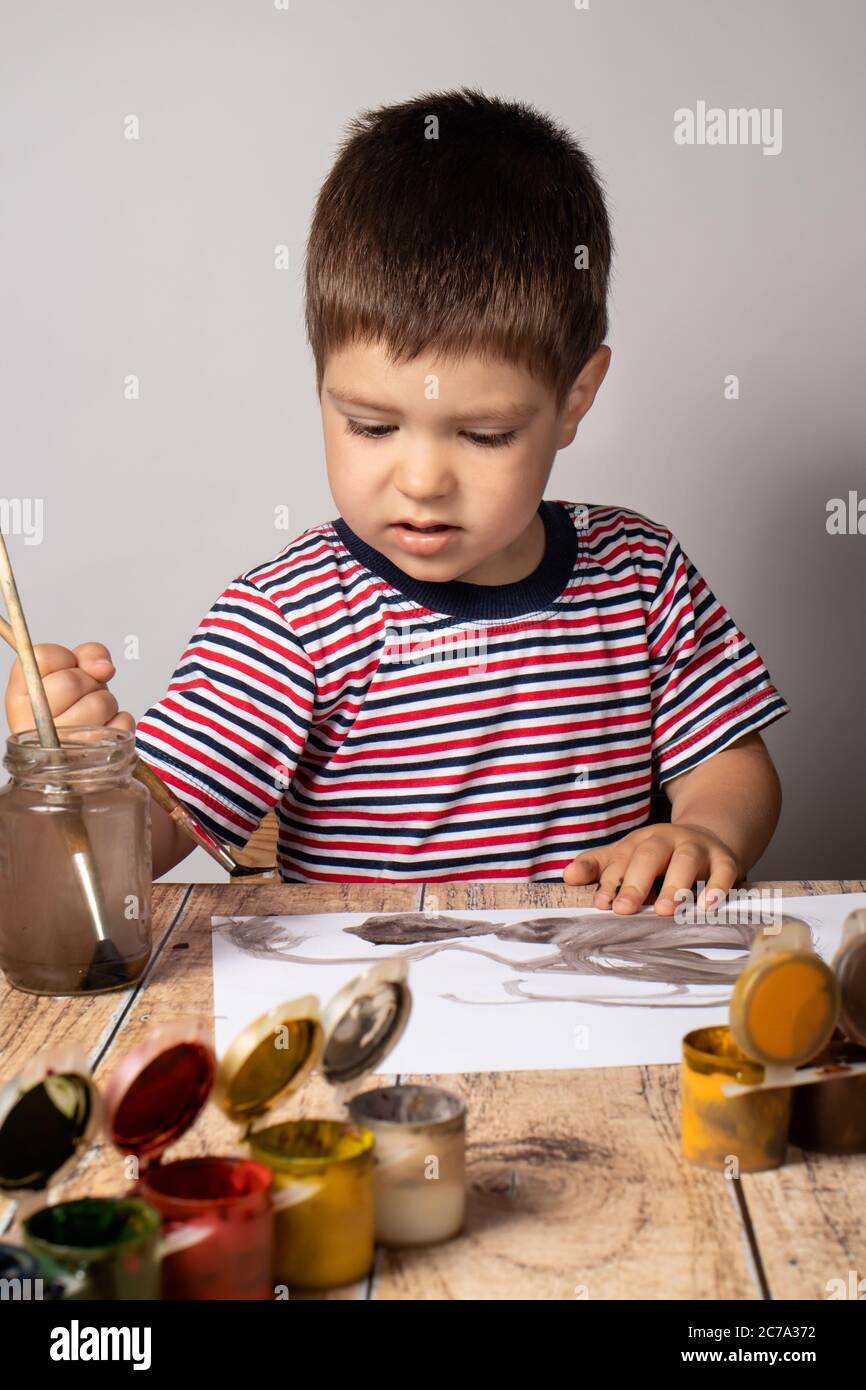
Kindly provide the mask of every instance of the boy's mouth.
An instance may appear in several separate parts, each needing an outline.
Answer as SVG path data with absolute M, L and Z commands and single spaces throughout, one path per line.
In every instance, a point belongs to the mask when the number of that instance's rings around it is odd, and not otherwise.
M 397 543 L 410 553 L 424 555 L 439 553 L 462 528 L 444 522 L 423 524 L 406 521 L 391 523 L 388 529 L 394 533 Z

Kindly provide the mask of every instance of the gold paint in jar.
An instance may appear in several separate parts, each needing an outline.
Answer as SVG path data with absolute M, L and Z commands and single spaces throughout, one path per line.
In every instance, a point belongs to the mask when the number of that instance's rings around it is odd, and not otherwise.
M 764 1080 L 765 1069 L 742 1053 L 728 1028 L 722 1025 L 695 1030 L 684 1037 L 681 1071 L 681 1118 L 683 1155 L 692 1163 L 714 1169 L 726 1169 L 736 1159 L 732 1175 L 777 1168 L 785 1161 L 791 1104 L 791 1087 L 780 1087 L 735 1097 L 726 1097 L 721 1089 L 725 1083 L 756 1084 Z
M 370 1273 L 374 1256 L 373 1136 L 370 1131 L 339 1120 L 290 1120 L 254 1132 L 247 1138 L 253 1158 L 274 1172 L 275 1240 L 274 1280 L 291 1288 L 325 1289 L 353 1283 Z

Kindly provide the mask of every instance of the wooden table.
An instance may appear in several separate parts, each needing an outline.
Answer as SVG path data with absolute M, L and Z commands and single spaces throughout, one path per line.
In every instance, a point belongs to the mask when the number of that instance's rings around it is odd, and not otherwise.
M 392 1299 L 825 1299 L 828 1279 L 866 1278 L 866 1157 L 829 1158 L 791 1150 L 784 1168 L 735 1180 L 687 1165 L 680 1156 L 677 1065 L 477 1074 L 431 1078 L 464 1094 L 468 1105 L 468 1214 L 465 1234 L 444 1246 L 407 1253 L 380 1252 L 370 1279 L 330 1297 Z M 99 1081 L 150 1026 L 186 1014 L 212 1013 L 211 914 L 415 911 L 424 905 L 425 887 L 409 884 L 297 886 L 259 880 L 221 885 L 156 885 L 154 889 L 154 955 L 143 982 L 129 991 L 82 999 L 40 999 L 0 986 L 0 1080 L 8 1079 L 33 1053 L 66 1039 L 84 1042 Z M 591 902 L 591 891 L 554 884 L 430 884 L 440 910 L 574 907 Z M 62 1197 L 117 1192 L 129 1185 L 120 1156 L 105 1145 L 92 1150 L 55 1191 Z M 172 1152 L 172 1157 L 239 1149 L 237 1134 L 213 1105 Z M 866 881 L 758 883 L 790 895 L 866 891 Z M 316 1079 L 291 1103 L 293 1114 L 327 1113 L 334 1101 L 327 1085 Z M 0 1209 L 0 1229 L 18 1235 L 12 1202 Z

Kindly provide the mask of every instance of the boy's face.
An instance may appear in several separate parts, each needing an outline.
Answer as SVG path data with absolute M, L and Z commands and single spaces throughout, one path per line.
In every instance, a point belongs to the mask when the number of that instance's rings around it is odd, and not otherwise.
M 320 398 L 329 482 L 339 513 L 356 534 L 414 578 L 438 582 L 458 579 L 479 584 L 502 584 L 525 578 L 540 563 L 544 550 L 544 526 L 537 512 L 557 450 L 572 441 L 579 420 L 589 408 L 607 369 L 610 352 L 604 345 L 584 367 L 562 409 L 557 412 L 552 392 L 520 366 L 471 355 L 461 360 L 422 356 L 410 363 L 393 365 L 381 344 L 355 342 L 332 354 L 326 362 Z M 422 527 L 444 522 L 446 529 L 424 534 L 406 523 Z

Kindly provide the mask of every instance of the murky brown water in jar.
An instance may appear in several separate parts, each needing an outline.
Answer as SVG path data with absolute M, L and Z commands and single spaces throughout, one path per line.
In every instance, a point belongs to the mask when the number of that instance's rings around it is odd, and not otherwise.
M 0 965 L 11 985 L 29 992 L 53 995 L 94 993 L 131 984 L 141 975 L 149 959 L 151 942 L 150 804 L 148 792 L 129 775 L 134 757 L 133 735 L 105 728 L 90 746 L 68 746 L 87 730 L 61 731 L 68 771 L 46 773 L 51 751 L 12 745 L 33 735 L 20 734 L 9 740 L 6 763 L 14 779 L 0 790 Z M 100 946 L 85 882 L 76 870 L 70 846 L 81 845 L 84 826 L 83 844 L 97 881 L 98 918 L 107 931 L 109 942 Z

